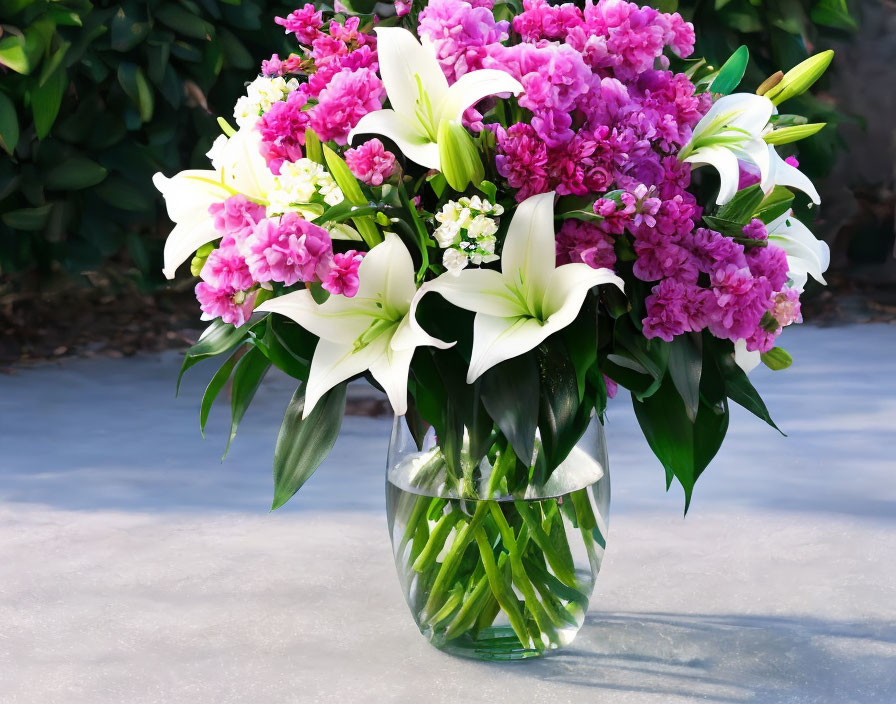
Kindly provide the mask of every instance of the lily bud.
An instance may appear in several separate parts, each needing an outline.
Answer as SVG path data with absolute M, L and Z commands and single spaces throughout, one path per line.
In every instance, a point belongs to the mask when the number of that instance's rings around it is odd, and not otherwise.
M 810 124 L 798 125 L 777 129 L 764 135 L 763 139 L 767 144 L 774 145 L 781 145 L 790 143 L 810 137 L 825 127 L 827 123 L 812 123 Z
M 190 271 L 193 276 L 199 276 L 202 269 L 208 257 L 215 248 L 214 243 L 207 243 L 198 249 L 190 264 Z
M 835 53 L 830 50 L 815 55 L 804 61 L 786 73 L 778 84 L 767 91 L 766 95 L 776 106 L 789 99 L 800 95 L 810 88 L 824 73 L 832 61 Z
M 445 120 L 440 123 L 437 137 L 441 170 L 451 188 L 459 192 L 465 190 L 469 183 L 480 183 L 484 178 L 484 168 L 480 157 L 472 138 L 467 130 L 458 122 Z

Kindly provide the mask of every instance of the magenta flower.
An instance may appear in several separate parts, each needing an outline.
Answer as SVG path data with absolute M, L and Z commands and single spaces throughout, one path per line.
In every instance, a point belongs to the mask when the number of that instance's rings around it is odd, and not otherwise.
M 273 281 L 290 286 L 300 281 L 309 282 L 321 278 L 321 270 L 324 274 L 332 253 L 332 243 L 326 230 L 303 219 L 295 213 L 286 213 L 282 217 L 262 220 L 245 244 L 246 262 L 253 277 L 258 283 Z
M 307 97 L 302 90 L 296 90 L 291 92 L 285 101 L 275 102 L 267 112 L 260 117 L 257 126 L 262 136 L 261 151 L 273 173 L 278 175 L 283 161 L 297 161 L 303 157 L 303 147 L 305 140 L 305 131 L 310 119 L 309 111 L 302 109 L 307 102 Z
M 352 173 L 360 180 L 366 184 L 374 186 L 379 186 L 395 172 L 395 155 L 385 149 L 381 141 L 376 137 L 355 148 L 348 149 L 344 154 L 345 161 Z
M 556 253 L 558 265 L 577 262 L 583 262 L 596 269 L 602 268 L 613 269 L 616 262 L 616 257 L 613 238 L 594 225 L 580 221 L 570 219 L 565 221 L 556 236 Z
M 251 201 L 243 195 L 239 194 L 230 197 L 222 202 L 213 203 L 209 206 L 208 213 L 212 216 L 215 229 L 224 237 L 230 237 L 239 245 L 243 243 L 257 225 L 265 216 L 265 207 Z
M 200 282 L 195 289 L 195 294 L 200 304 L 204 319 L 208 320 L 217 318 L 221 318 L 223 322 L 237 326 L 241 326 L 251 317 L 257 293 L 255 292 L 249 293 L 229 287 L 219 288 L 205 282 Z
M 309 45 L 321 34 L 321 27 L 323 26 L 322 11 L 316 10 L 313 4 L 308 3 L 303 7 L 292 12 L 286 18 L 276 17 L 274 21 L 285 28 L 285 33 L 294 33 L 300 44 Z
M 359 284 L 358 269 L 364 257 L 364 253 L 352 250 L 342 253 L 335 253 L 330 261 L 326 275 L 322 277 L 322 285 L 324 289 L 335 295 L 343 295 L 347 297 L 354 297 L 358 290 Z
M 222 241 L 222 245 L 210 253 L 200 273 L 200 277 L 206 282 L 217 289 L 247 290 L 255 283 L 246 262 L 234 240 L 230 238 L 226 238 Z
M 349 133 L 365 115 L 381 109 L 385 93 L 382 83 L 374 71 L 367 67 L 353 70 L 347 68 L 340 71 L 319 94 L 318 103 L 311 111 L 310 125 L 323 142 L 333 140 L 340 144 L 346 144 Z

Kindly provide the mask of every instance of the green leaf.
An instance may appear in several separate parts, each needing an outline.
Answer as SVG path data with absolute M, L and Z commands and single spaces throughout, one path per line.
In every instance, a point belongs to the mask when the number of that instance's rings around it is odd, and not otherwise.
M 176 32 L 191 38 L 203 40 L 211 39 L 214 34 L 214 27 L 199 17 L 174 3 L 167 3 L 154 12 L 155 18 Z
M 306 157 L 312 161 L 326 167 L 326 163 L 324 160 L 321 141 L 317 135 L 310 127 L 306 127 L 305 134 L 305 147 Z
M 742 80 L 749 60 L 749 50 L 745 45 L 741 45 L 726 62 L 719 71 L 710 88 L 711 92 L 725 95 L 729 95 L 735 90 Z
M 0 38 L 0 65 L 5 66 L 14 71 L 21 74 L 28 74 L 31 69 L 30 62 L 25 52 L 25 41 L 23 37 L 13 35 Z
M 771 370 L 778 371 L 786 369 L 792 365 L 793 361 L 792 357 L 783 348 L 775 347 L 768 352 L 761 355 L 762 362 Z
M 19 127 L 16 109 L 14 104 L 4 93 L 0 92 L 0 145 L 8 154 L 12 155 L 18 142 L 19 136 Z
M 303 419 L 304 407 L 304 385 L 300 385 L 289 404 L 280 429 L 274 454 L 274 494 L 272 510 L 279 508 L 289 500 L 304 484 L 328 455 L 337 439 L 344 415 L 347 383 L 342 383 L 327 392 L 318 402 L 307 418 Z
M 708 334 L 704 338 L 704 343 L 711 346 L 717 358 L 723 376 L 726 394 L 730 399 L 758 417 L 775 429 L 784 434 L 773 421 L 764 402 L 744 371 L 735 361 L 733 344 L 728 341 L 722 341 Z
M 719 449 L 727 431 L 729 418 L 729 413 L 722 383 L 714 359 L 705 355 L 701 381 L 702 399 L 694 422 L 690 420 L 682 398 L 669 377 L 664 380 L 655 394 L 641 401 L 632 396 L 633 406 L 640 426 L 652 450 L 665 468 L 667 488 L 671 485 L 672 477 L 677 478 L 685 491 L 685 513 L 689 507 L 695 483 Z
M 258 348 L 253 346 L 238 361 L 233 377 L 233 383 L 231 391 L 231 425 L 229 438 L 224 453 L 225 458 L 236 433 L 239 425 L 265 375 L 272 364 Z
M 42 139 L 48 135 L 60 109 L 62 99 L 67 83 L 67 76 L 65 71 L 60 68 L 42 85 L 33 90 L 31 94 L 33 116 L 34 116 L 35 129 L 38 139 Z
M 251 324 L 248 323 L 238 328 L 217 319 L 203 332 L 198 342 L 187 350 L 177 381 L 177 393 L 184 373 L 193 366 L 203 360 L 229 351 L 247 339 Z
M 586 299 L 578 316 L 573 322 L 562 331 L 562 336 L 576 371 L 577 384 L 580 403 L 584 397 L 587 373 L 597 360 L 598 328 L 596 297 L 590 294 Z
M 699 336 L 685 334 L 675 337 L 670 344 L 668 371 L 671 379 L 683 402 L 688 417 L 691 422 L 695 421 L 699 406 L 699 392 L 702 373 L 703 359 L 702 347 Z
M 819 0 L 813 7 L 811 11 L 811 17 L 812 21 L 818 24 L 843 30 L 854 31 L 859 29 L 857 21 L 851 15 L 846 0 Z
M 100 183 L 106 176 L 107 170 L 96 162 L 83 157 L 73 157 L 63 161 L 47 172 L 44 183 L 45 187 L 52 190 L 61 190 L 70 191 L 84 189 Z
M 490 369 L 482 376 L 481 399 L 487 412 L 510 443 L 518 459 L 528 467 L 532 462 L 539 407 L 539 373 L 534 354 L 526 353 L 501 363 Z
M 112 20 L 110 28 L 110 44 L 112 49 L 118 52 L 127 52 L 134 48 L 144 40 L 150 31 L 150 25 L 146 18 L 145 12 L 140 11 L 139 5 L 134 2 L 124 2 L 118 8 Z
M 39 86 L 43 86 L 60 66 L 67 52 L 72 43 L 65 41 L 61 41 L 56 51 L 44 63 L 38 83 Z
M 283 317 L 284 316 L 268 316 L 262 339 L 256 339 L 256 343 L 262 351 L 275 366 L 291 376 L 301 381 L 307 381 L 310 368 L 310 362 L 315 346 L 317 338 L 303 328 Z
M 538 422 L 538 427 L 547 465 L 546 469 L 549 474 L 564 461 L 588 425 L 581 427 L 581 419 L 580 408 L 588 404 L 580 404 L 575 368 L 560 338 L 550 338 L 537 349 L 540 378 L 540 396 Z
M 732 200 L 720 208 L 717 215 L 718 219 L 744 225 L 748 224 L 754 216 L 757 209 L 765 197 L 759 185 L 755 185 L 739 191 Z
M 237 362 L 241 351 L 239 350 L 235 354 L 230 357 L 218 370 L 209 383 L 202 397 L 200 409 L 200 429 L 203 436 L 212 405 L 230 377 Z
M 137 107 L 142 122 L 147 122 L 152 118 L 154 107 L 153 91 L 141 68 L 130 62 L 122 62 L 118 68 L 118 80 L 125 93 Z
M 3 214 L 1 220 L 13 230 L 32 231 L 40 230 L 46 225 L 50 212 L 53 207 L 52 203 L 37 207 L 17 209 Z
M 790 210 L 794 197 L 793 193 L 785 187 L 780 186 L 776 186 L 772 192 L 765 198 L 755 211 L 754 217 L 758 218 L 767 224 L 773 221 Z

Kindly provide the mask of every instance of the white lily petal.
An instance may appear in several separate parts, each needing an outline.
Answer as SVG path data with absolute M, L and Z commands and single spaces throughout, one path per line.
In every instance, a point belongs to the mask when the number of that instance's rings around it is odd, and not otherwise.
M 522 84 L 507 72 L 494 69 L 481 69 L 465 74 L 449 87 L 444 99 L 437 109 L 438 119 L 459 122 L 464 111 L 486 97 L 502 93 L 510 93 L 517 95 L 524 90 Z
M 544 296 L 543 311 L 545 318 L 545 327 L 550 328 L 551 333 L 562 329 L 571 324 L 578 314 L 589 290 L 595 286 L 603 284 L 613 284 L 624 292 L 624 282 L 609 269 L 595 269 L 584 263 L 572 263 L 561 266 L 554 270 Z
M 453 342 L 446 342 L 432 336 L 425 332 L 419 324 L 415 324 L 410 314 L 402 320 L 392 338 L 390 345 L 391 349 L 396 351 L 401 350 L 413 349 L 419 346 L 433 346 L 443 350 L 451 347 L 457 343 Z
M 506 281 L 511 285 L 519 286 L 521 281 L 524 288 L 539 298 L 546 289 L 556 265 L 556 249 L 554 229 L 554 191 L 529 197 L 517 206 L 509 227 L 501 255 L 502 272 Z M 531 303 L 531 296 L 527 296 Z
M 795 257 L 787 256 L 788 268 L 788 275 L 791 287 L 800 291 L 803 291 L 808 281 L 809 275 L 809 270 L 804 260 Z
M 552 331 L 535 318 L 529 317 L 508 318 L 477 314 L 474 321 L 474 336 L 470 366 L 467 375 L 467 383 L 472 383 L 486 371 L 499 363 L 525 353 L 533 349 L 546 339 Z
M 739 149 L 733 151 L 740 160 L 753 165 L 759 169 L 760 175 L 760 188 L 766 193 L 770 192 L 774 187 L 774 182 L 775 170 L 771 161 L 769 151 L 769 147 L 763 139 L 757 137 L 750 140 Z
M 338 384 L 368 369 L 376 360 L 384 355 L 388 347 L 388 335 L 381 335 L 362 348 L 356 351 L 351 344 L 342 344 L 323 339 L 319 340 L 313 357 L 305 390 L 305 404 L 303 412 L 303 418 L 307 417 L 324 394 Z
M 731 113 L 731 118 L 725 122 L 728 126 L 735 127 L 757 135 L 767 126 L 771 117 L 775 110 L 774 104 L 767 97 L 746 93 L 737 93 L 720 98 L 713 106 L 710 112 L 718 108 L 718 114 Z
M 433 109 L 440 104 L 448 90 L 448 82 L 437 60 L 435 50 L 429 46 L 424 46 L 406 29 L 395 27 L 379 27 L 375 29 L 377 36 L 377 54 L 380 74 L 392 108 L 412 120 L 415 113 L 419 91 L 417 77 L 431 100 Z
M 787 251 L 789 261 L 793 260 L 790 273 L 797 271 L 800 276 L 809 274 L 821 283 L 826 284 L 823 275 L 830 263 L 830 249 L 826 242 L 817 239 L 805 225 L 790 213 L 786 213 L 768 225 L 769 241 Z M 793 264 L 799 262 L 795 271 Z
M 748 374 L 754 370 L 761 362 L 761 353 L 758 351 L 748 351 L 746 347 L 746 342 L 743 338 L 736 341 L 734 346 L 735 350 L 735 361 L 741 368 L 744 372 Z
M 385 353 L 370 365 L 370 372 L 386 393 L 395 414 L 400 416 L 406 414 L 407 410 L 408 381 L 409 369 L 414 353 L 414 348 L 396 349 L 390 347 L 385 350 Z
M 333 224 L 328 224 L 327 230 L 332 240 L 349 241 L 356 241 L 361 242 L 363 239 L 356 229 L 346 223 L 337 223 Z
M 258 306 L 257 311 L 278 313 L 289 318 L 320 338 L 334 343 L 351 346 L 370 325 L 373 317 L 378 311 L 373 300 L 348 298 L 337 295 L 331 296 L 322 304 L 317 304 L 308 290 L 301 290 L 270 299 Z
M 406 313 L 417 290 L 414 281 L 414 273 L 413 262 L 407 248 L 398 236 L 393 233 L 386 233 L 384 242 L 377 245 L 364 257 L 358 269 L 359 285 L 356 299 L 379 299 L 383 304 L 396 310 L 402 315 Z
M 394 110 L 386 109 L 365 114 L 350 133 L 348 139 L 351 144 L 357 134 L 377 134 L 382 135 L 393 141 L 407 158 L 424 167 L 438 170 L 440 166 L 438 144 L 432 141 L 408 118 Z
M 507 287 L 505 277 L 492 269 L 464 269 L 458 274 L 446 273 L 421 287 L 412 305 L 414 309 L 422 296 L 429 292 L 437 292 L 455 306 L 478 313 L 500 317 L 514 317 L 528 314 L 528 309 L 519 298 Z
M 275 180 L 264 158 L 260 153 L 261 135 L 259 131 L 253 128 L 243 128 L 229 138 L 216 155 L 216 163 L 220 164 L 221 181 L 234 190 L 254 200 L 266 201 L 270 192 L 274 188 Z
M 176 224 L 165 242 L 163 273 L 169 279 L 174 278 L 175 270 L 201 246 L 220 237 L 207 211 L 211 204 L 222 201 L 233 194 L 221 184 L 217 173 L 213 171 L 190 170 L 179 173 L 170 179 L 158 172 L 153 177 L 153 184 L 164 196 L 169 217 Z
M 739 183 L 739 167 L 737 158 L 733 152 L 727 148 L 720 146 L 701 147 L 683 161 L 698 167 L 704 165 L 711 165 L 719 172 L 720 180 L 720 189 L 717 201 L 718 205 L 723 205 L 731 200 L 737 192 Z
M 819 205 L 821 202 L 820 196 L 812 182 L 808 177 L 796 168 L 789 164 L 780 156 L 772 145 L 768 145 L 768 147 L 772 168 L 774 172 L 774 181 L 773 185 L 778 185 L 793 188 L 801 191 L 808 195 L 814 204 Z

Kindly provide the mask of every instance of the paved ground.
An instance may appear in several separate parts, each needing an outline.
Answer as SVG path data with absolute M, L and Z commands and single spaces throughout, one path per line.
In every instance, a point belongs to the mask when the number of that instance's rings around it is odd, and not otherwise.
M 217 460 L 224 444 L 224 408 L 215 413 L 207 440 L 198 436 L 197 395 L 209 371 L 196 369 L 178 400 L 172 398 L 177 356 L 72 361 L 0 377 L 0 703 L 56 704 L 322 702 L 650 702 L 896 702 L 896 461 L 892 444 L 896 435 L 896 325 L 825 329 L 807 327 L 788 333 L 785 343 L 798 362 L 789 373 L 758 372 L 755 378 L 787 440 L 743 412 L 735 412 L 729 441 L 698 487 L 690 516 L 682 520 L 680 488 L 665 495 L 661 469 L 639 438 L 628 400 L 618 398 L 610 417 L 614 513 L 608 551 L 587 624 L 570 651 L 539 662 L 480 665 L 432 650 L 416 633 L 395 579 L 384 521 L 383 467 L 389 421 L 351 417 L 332 456 L 294 502 L 270 515 L 270 456 L 281 413 L 291 391 L 281 378 L 272 379 L 249 414 L 224 465 Z

